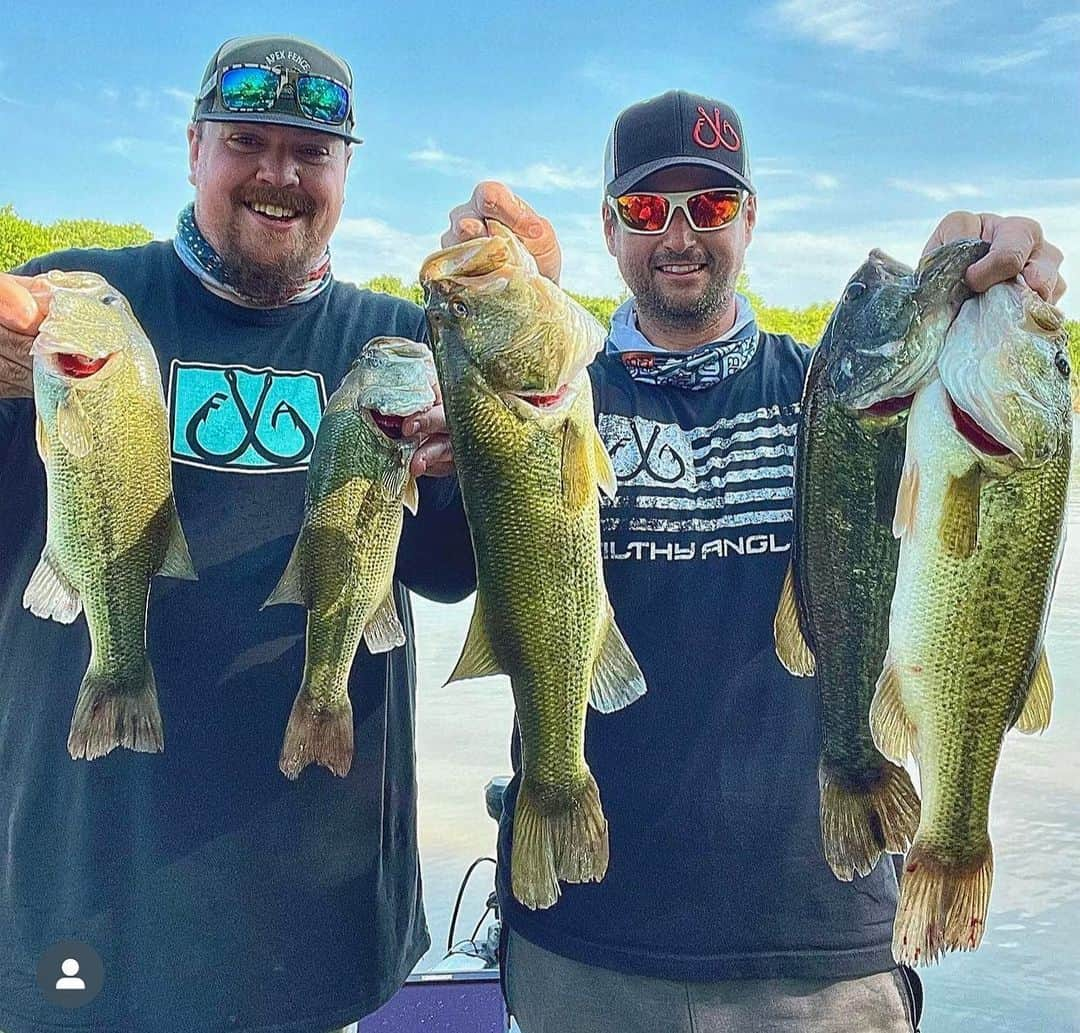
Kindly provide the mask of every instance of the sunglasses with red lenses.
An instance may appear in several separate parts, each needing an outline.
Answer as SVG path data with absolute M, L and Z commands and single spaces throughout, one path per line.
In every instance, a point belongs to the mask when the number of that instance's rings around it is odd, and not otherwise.
M 608 196 L 607 201 L 624 227 L 632 233 L 659 235 L 668 230 L 675 209 L 682 209 L 691 228 L 699 233 L 721 229 L 732 223 L 740 212 L 743 201 L 742 191 L 726 189 L 712 189 L 681 192 L 660 192 L 632 193 L 613 198 Z

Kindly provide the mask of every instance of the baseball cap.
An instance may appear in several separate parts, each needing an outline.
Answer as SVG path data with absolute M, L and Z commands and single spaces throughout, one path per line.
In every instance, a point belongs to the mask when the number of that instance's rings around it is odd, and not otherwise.
M 631 106 L 618 115 L 608 138 L 605 155 L 605 192 L 614 198 L 627 192 L 649 174 L 675 165 L 694 165 L 715 168 L 730 177 L 735 184 L 756 193 L 751 181 L 749 156 L 740 118 L 733 108 L 723 102 L 681 90 L 673 90 Z
M 294 36 L 263 35 L 234 38 L 223 43 L 211 59 L 203 75 L 191 121 L 258 122 L 290 126 L 328 133 L 359 145 L 363 141 L 354 135 L 353 75 L 347 62 L 314 43 Z M 236 66 L 267 67 L 292 74 L 283 85 L 275 101 L 267 110 L 239 111 L 226 108 L 221 97 L 220 74 Z M 297 99 L 297 75 L 319 77 L 332 80 L 347 90 L 347 110 L 344 121 L 332 124 L 306 116 Z M 337 91 L 337 87 L 324 83 L 328 88 Z

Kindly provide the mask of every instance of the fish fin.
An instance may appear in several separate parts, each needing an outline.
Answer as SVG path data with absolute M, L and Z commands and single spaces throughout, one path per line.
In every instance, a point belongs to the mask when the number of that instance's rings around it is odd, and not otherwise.
M 874 479 L 876 519 L 883 527 L 888 527 L 893 523 L 897 504 L 897 498 L 905 462 L 905 437 L 901 434 L 889 433 L 883 436 L 877 455 Z
M 141 670 L 134 678 L 121 679 L 92 665 L 84 675 L 74 711 L 67 745 L 71 758 L 93 760 L 106 755 L 118 746 L 141 752 L 162 752 L 164 745 L 162 721 L 158 705 L 155 680 L 149 661 L 145 659 Z
M 905 853 L 917 831 L 920 813 L 920 802 L 907 770 L 884 760 L 878 776 L 867 784 L 858 784 L 844 777 L 823 761 L 819 769 L 821 834 L 825 858 L 836 877 L 843 881 L 851 881 L 855 874 L 866 876 L 872 871 L 882 853 Z
M 393 499 L 402 499 L 409 476 L 409 464 L 400 457 L 389 462 L 384 468 L 380 477 L 380 483 L 387 495 Z
M 1049 727 L 1053 694 L 1053 681 L 1044 646 L 1040 652 L 1024 704 L 1015 726 L 1021 732 L 1027 734 L 1040 733 Z
M 306 571 L 307 565 L 305 561 L 306 545 L 306 531 L 302 529 L 295 544 L 286 567 L 274 590 L 260 608 L 260 610 L 272 605 L 287 603 L 294 603 L 310 608 L 312 604 L 312 594 Z
M 939 532 L 941 541 L 947 553 L 957 558 L 966 559 L 974 553 L 977 543 L 979 523 L 979 506 L 981 486 L 981 474 L 978 466 L 974 466 L 961 478 L 951 477 L 945 492 Z
M 190 555 L 189 550 L 176 507 L 174 497 L 170 496 L 165 505 L 167 509 L 168 536 L 165 554 L 158 574 L 165 576 L 188 580 L 198 580 Z
M 515 807 L 511 869 L 511 888 L 516 899 L 532 911 L 552 906 L 560 896 L 559 880 L 574 883 L 600 881 L 606 873 L 609 857 L 608 826 L 601 807 L 598 787 L 592 774 L 586 768 L 586 780 L 575 790 L 566 789 L 563 801 L 552 801 L 552 791 L 540 792 L 534 788 L 527 775 L 523 778 Z
M 775 649 L 778 659 L 791 674 L 798 676 L 810 676 L 814 674 L 816 665 L 815 658 L 802 631 L 794 583 L 793 565 L 789 562 L 783 584 L 780 598 L 774 620 L 774 635 Z
M 897 538 L 901 538 L 914 532 L 916 512 L 920 482 L 919 468 L 917 463 L 910 455 L 905 461 L 897 493 L 893 523 L 893 535 Z
M 43 463 L 48 464 L 50 456 L 50 448 L 48 442 L 47 434 L 44 423 L 40 415 L 36 415 L 35 422 L 35 440 L 38 453 Z
M 572 419 L 568 419 L 564 426 L 564 430 L 561 461 L 561 476 L 563 501 L 569 510 L 578 510 L 590 502 L 593 490 L 592 467 L 589 461 L 591 444 Z
M 403 487 L 402 500 L 404 507 L 414 516 L 417 514 L 419 505 L 419 492 L 417 480 L 414 476 L 408 476 Z
M 898 963 L 916 965 L 936 962 L 945 951 L 972 950 L 978 947 L 985 928 L 993 871 L 993 856 L 990 842 L 968 863 L 961 865 L 937 858 L 929 847 L 916 840 L 906 858 L 900 882 L 900 898 L 894 925 L 893 956 Z
M 916 728 L 904 706 L 901 693 L 901 683 L 897 665 L 887 656 L 882 672 L 877 681 L 869 713 L 869 720 L 872 736 L 877 749 L 888 759 L 901 765 L 908 757 L 914 754 L 916 745 Z
M 84 458 L 89 455 L 93 447 L 93 439 L 92 430 L 84 409 L 76 391 L 68 390 L 64 398 L 59 404 L 56 411 L 56 421 L 57 435 L 60 441 L 70 454 L 77 458 Z
M 364 628 L 364 639 L 368 649 L 373 654 L 387 652 L 405 643 L 405 634 L 397 613 L 392 586 Z
M 643 675 L 614 618 L 614 614 L 609 604 L 606 626 L 601 629 L 602 642 L 594 665 L 589 700 L 590 704 L 599 712 L 610 713 L 625 707 L 646 693 L 646 687 Z
M 51 547 L 47 543 L 23 595 L 23 606 L 36 616 L 45 619 L 51 619 L 64 624 L 71 624 L 83 610 L 80 594 L 63 572 Z
M 330 706 L 317 706 L 305 684 L 295 699 L 287 725 L 279 758 L 279 768 L 290 781 L 296 779 L 304 768 L 313 763 L 323 766 L 339 777 L 345 777 L 351 768 L 354 751 L 353 710 L 348 694 Z
M 597 482 L 601 491 L 608 499 L 614 499 L 617 492 L 618 483 L 611 459 L 603 440 L 595 426 L 590 425 L 591 432 L 591 442 Z
M 478 593 L 464 646 L 453 671 L 445 684 L 465 679 L 495 675 L 504 673 L 494 656 L 485 626 L 482 604 Z

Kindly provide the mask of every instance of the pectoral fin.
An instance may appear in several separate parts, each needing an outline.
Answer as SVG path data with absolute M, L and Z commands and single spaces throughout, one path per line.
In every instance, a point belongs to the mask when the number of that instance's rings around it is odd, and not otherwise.
M 597 480 L 600 490 L 608 499 L 614 499 L 617 491 L 617 478 L 605 444 L 598 431 L 594 426 L 590 426 L 591 434 L 591 441 Z
M 396 610 L 392 587 L 364 629 L 364 640 L 370 652 L 374 654 L 388 651 L 405 643 L 405 635 Z
M 1049 726 L 1053 693 L 1053 682 L 1044 646 L 1038 658 L 1024 705 L 1015 725 L 1020 732 L 1030 734 L 1043 731 Z
M 79 593 L 62 571 L 50 546 L 46 545 L 24 593 L 23 605 L 36 616 L 66 624 L 72 623 L 82 611 L 82 603 Z
M 942 515 L 939 530 L 942 545 L 949 554 L 962 559 L 969 558 L 974 552 L 977 544 L 979 524 L 979 508 L 981 485 L 981 474 L 978 466 L 974 466 L 963 477 L 950 479 L 944 495 Z
M 601 630 L 602 639 L 600 649 L 594 666 L 589 701 L 594 708 L 603 713 L 610 713 L 628 705 L 646 693 L 646 687 L 643 675 L 630 649 L 616 623 L 609 603 L 606 624 Z
M 489 676 L 504 673 L 495 657 L 486 631 L 481 600 L 477 593 L 474 609 L 465 643 L 457 663 L 446 683 L 472 678 Z
M 35 437 L 38 454 L 44 464 L 48 464 L 50 452 L 46 430 L 41 416 L 37 415 L 35 421 Z
M 570 511 L 579 509 L 588 503 L 592 497 L 593 483 L 592 467 L 589 460 L 593 444 L 572 419 L 567 419 L 564 428 L 563 443 L 561 460 L 562 488 L 563 502 Z
M 393 499 L 402 499 L 409 477 L 408 472 L 409 464 L 399 457 L 387 463 L 380 477 L 380 483 L 387 495 Z
M 188 545 L 179 520 L 174 498 L 170 497 L 165 504 L 167 508 L 167 542 L 166 551 L 159 571 L 159 575 L 188 580 L 198 580 L 190 555 Z
M 920 483 L 919 466 L 910 455 L 904 465 L 897 494 L 893 524 L 893 535 L 898 539 L 914 532 L 916 511 Z
M 916 745 L 916 728 L 903 704 L 898 666 L 886 655 L 881 675 L 878 679 L 869 714 L 869 723 L 874 743 L 882 755 L 898 764 L 903 764 L 907 757 L 914 754 Z
M 419 491 L 416 477 L 408 476 L 405 482 L 402 495 L 402 501 L 404 506 L 414 516 L 418 513 L 419 499 Z
M 815 671 L 815 658 L 802 631 L 794 583 L 793 566 L 789 563 L 783 584 L 780 598 L 774 620 L 774 640 L 777 657 L 786 669 L 792 674 L 798 676 L 812 676 Z
M 286 567 L 275 589 L 260 608 L 283 603 L 294 603 L 310 608 L 313 595 L 307 576 L 304 555 L 306 551 L 306 531 L 302 529 L 299 535 Z
M 64 447 L 76 458 L 84 458 L 91 453 L 93 445 L 92 429 L 76 390 L 69 390 L 57 408 L 56 417 L 57 435 Z

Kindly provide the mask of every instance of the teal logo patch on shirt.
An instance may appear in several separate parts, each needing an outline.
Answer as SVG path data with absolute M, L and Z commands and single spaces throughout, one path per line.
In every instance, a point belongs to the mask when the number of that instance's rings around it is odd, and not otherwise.
M 287 472 L 307 468 L 326 399 L 324 381 L 319 373 L 174 361 L 169 370 L 169 408 L 172 432 L 172 457 L 177 462 L 219 470 L 254 473 Z

